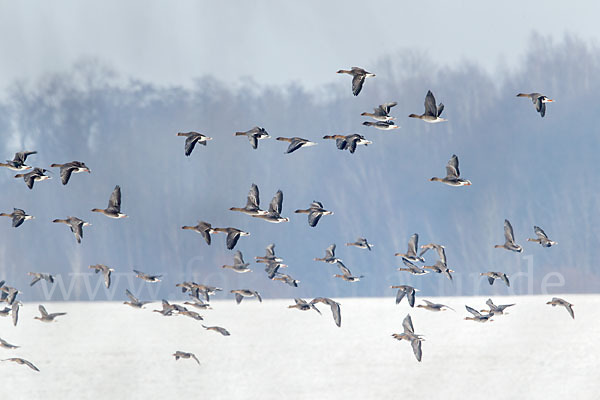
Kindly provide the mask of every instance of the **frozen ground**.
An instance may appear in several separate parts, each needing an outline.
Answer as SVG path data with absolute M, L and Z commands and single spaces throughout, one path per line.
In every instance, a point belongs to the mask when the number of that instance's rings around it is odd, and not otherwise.
M 231 333 L 230 338 L 203 329 L 200 322 L 184 316 L 164 317 L 152 311 L 159 303 L 147 305 L 144 310 L 136 310 L 119 303 L 46 303 L 49 312 L 65 311 L 69 314 L 48 325 L 33 319 L 37 312 L 37 303 L 28 303 L 21 310 L 19 326 L 13 328 L 10 318 L 0 318 L 0 337 L 22 347 L 15 350 L 0 349 L 0 358 L 22 357 L 35 363 L 42 371 L 37 373 L 24 366 L 8 362 L 0 363 L 3 397 L 14 399 L 158 399 L 175 398 L 250 399 L 379 399 L 397 398 L 417 399 L 597 399 L 600 387 L 597 374 L 600 369 L 600 295 L 563 295 L 575 305 L 575 320 L 562 308 L 545 305 L 550 296 L 494 297 L 496 304 L 518 303 L 506 316 L 498 316 L 494 322 L 483 324 L 462 320 L 467 315 L 464 304 L 483 309 L 485 298 L 434 298 L 457 310 L 434 313 L 421 309 L 410 309 L 405 301 L 397 307 L 392 298 L 338 299 L 342 306 L 342 328 L 335 327 L 328 307 L 319 305 L 323 315 L 286 308 L 291 300 L 265 300 L 261 305 L 254 299 L 245 299 L 239 307 L 233 300 L 213 302 L 213 310 L 202 312 L 205 324 L 225 326 Z M 422 364 L 417 362 L 408 343 L 395 341 L 390 334 L 402 331 L 401 322 L 407 313 L 411 314 L 416 332 L 425 335 Z M 200 367 L 192 360 L 175 361 L 171 354 L 177 350 L 194 352 L 201 361 Z

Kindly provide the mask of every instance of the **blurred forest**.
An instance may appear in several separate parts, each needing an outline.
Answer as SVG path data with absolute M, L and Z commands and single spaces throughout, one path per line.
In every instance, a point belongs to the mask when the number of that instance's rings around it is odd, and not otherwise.
M 293 83 L 284 87 L 261 86 L 249 79 L 231 84 L 206 76 L 198 78 L 193 88 L 159 87 L 134 79 L 127 81 L 97 59 L 82 60 L 68 72 L 54 74 L 35 82 L 15 82 L 0 106 L 0 157 L 11 160 L 16 150 L 37 150 L 27 164 L 48 168 L 50 164 L 79 160 L 90 166 L 91 174 L 74 174 L 67 186 L 61 185 L 57 168 L 49 181 L 36 183 L 32 191 L 7 168 L 0 169 L 0 213 L 20 207 L 37 218 L 14 230 L 8 218 L 0 218 L 0 278 L 23 291 L 21 299 L 86 300 L 122 299 L 128 287 L 144 298 L 183 297 L 174 284 L 188 279 L 225 288 L 217 298 L 231 297 L 229 289 L 251 288 L 267 297 L 360 296 L 394 296 L 389 284 L 413 284 L 425 295 L 520 294 L 541 292 L 543 282 L 560 282 L 560 276 L 548 277 L 554 271 L 564 277 L 564 284 L 551 292 L 598 292 L 600 274 L 594 260 L 600 237 L 598 158 L 600 139 L 597 111 L 585 111 L 600 91 L 600 48 L 570 35 L 558 41 L 534 35 L 518 69 L 500 68 L 492 74 L 467 61 L 456 67 L 435 65 L 420 51 L 394 52 L 363 68 L 378 74 L 367 80 L 358 98 L 351 95 L 351 77 L 331 73 L 331 83 L 313 92 Z M 252 264 L 252 273 L 238 274 L 219 267 L 232 261 L 234 251 L 226 250 L 224 234 L 214 235 L 211 247 L 197 233 L 181 230 L 182 225 L 194 225 L 200 219 L 219 227 L 235 227 L 252 233 L 237 243 L 249 263 L 271 242 L 289 267 L 285 272 L 301 281 L 298 289 L 267 279 L 262 264 Z M 395 269 L 402 264 L 394 252 L 405 252 L 410 234 L 420 234 L 420 245 L 431 242 L 445 244 L 449 267 L 456 270 L 454 283 L 437 274 L 414 277 Z M 244 206 L 251 183 L 257 183 L 265 210 L 278 188 L 284 192 L 283 215 L 291 218 L 289 223 L 271 224 L 227 209 Z M 388 132 L 362 126 L 361 113 L 389 100 L 399 102 L 391 111 L 401 128 Z M 406 117 L 411 113 L 422 113 L 427 89 L 445 104 L 446 123 L 431 125 Z M 365 275 L 359 283 L 350 283 L 332 277 L 337 267 L 315 261 L 331 243 L 337 243 L 337 254 L 355 275 Z M 452 154 L 459 155 L 461 174 L 474 185 L 456 188 L 429 181 L 432 176 L 444 176 L 446 164 Z M 320 139 L 325 134 L 363 133 L 374 144 L 357 148 L 356 154 L 337 150 L 333 142 Z M 117 221 L 89 211 L 95 207 L 104 208 L 116 184 L 122 186 L 122 209 L 130 218 Z M 336 214 L 323 217 L 316 228 L 309 227 L 305 215 L 292 213 L 317 199 Z M 184 141 L 176 132 L 200 131 L 214 138 L 207 146 L 197 146 L 190 157 L 184 157 Z M 51 223 L 52 219 L 76 216 L 90 222 L 80 246 L 65 225 Z M 503 219 L 512 221 L 517 242 L 525 248 L 521 255 L 492 247 L 503 242 Z M 516 93 L 536 91 L 555 99 L 542 119 L 529 99 L 515 98 Z M 246 138 L 232 135 L 257 125 L 264 127 L 272 137 L 253 150 Z M 116 269 L 111 289 L 101 287 L 101 276 L 89 276 L 88 266 L 100 262 Z M 318 146 L 283 154 L 288 145 L 273 138 L 298 136 L 319 142 Z M 62 275 L 53 288 L 42 282 L 30 289 L 28 271 L 43 271 Z M 491 288 L 478 272 L 503 271 L 513 277 L 510 289 L 498 282 Z M 538 224 L 558 245 L 549 249 L 526 241 Z M 154 287 L 131 276 L 132 268 L 164 275 L 163 282 Z M 371 252 L 344 245 L 362 236 L 375 245 Z M 437 256 L 429 251 L 426 265 L 433 265 Z

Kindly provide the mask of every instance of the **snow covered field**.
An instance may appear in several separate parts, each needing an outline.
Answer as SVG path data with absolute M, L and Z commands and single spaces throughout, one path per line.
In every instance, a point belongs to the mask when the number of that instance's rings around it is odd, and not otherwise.
M 396 307 L 393 298 L 341 298 L 342 328 L 335 327 L 329 307 L 318 305 L 323 314 L 287 308 L 294 300 L 264 300 L 246 299 L 238 306 L 233 299 L 212 302 L 213 309 L 202 312 L 206 325 L 222 325 L 232 333 L 228 338 L 202 328 L 202 322 L 183 316 L 165 317 L 150 310 L 161 308 L 159 303 L 148 304 L 140 311 L 119 303 L 45 303 L 48 312 L 68 312 L 54 323 L 46 324 L 33 319 L 38 314 L 37 303 L 28 303 L 21 309 L 19 326 L 13 327 L 9 317 L 0 319 L 0 338 L 22 347 L 15 350 L 0 349 L 0 358 L 21 357 L 34 363 L 41 371 L 37 373 L 24 366 L 8 362 L 0 363 L 3 397 L 14 399 L 157 399 L 176 398 L 247 399 L 381 399 L 395 398 L 420 399 L 597 399 L 600 387 L 597 374 L 600 369 L 600 295 L 559 295 L 574 304 L 576 320 L 572 320 L 565 309 L 544 304 L 553 296 L 493 297 L 495 304 L 517 303 L 506 315 L 484 324 L 462 320 L 467 314 L 464 304 L 483 310 L 486 297 L 429 298 L 452 307 L 457 311 L 432 312 L 409 308 L 405 300 Z M 390 334 L 402 331 L 401 323 L 407 313 L 411 313 L 416 333 L 425 335 L 422 364 L 416 361 L 409 343 L 394 340 Z M 201 363 L 200 367 L 192 360 L 176 360 L 170 355 L 178 350 L 196 353 Z

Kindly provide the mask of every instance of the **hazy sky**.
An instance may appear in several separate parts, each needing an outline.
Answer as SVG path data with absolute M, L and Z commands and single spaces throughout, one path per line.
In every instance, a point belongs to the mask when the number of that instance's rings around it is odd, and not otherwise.
M 333 72 L 340 68 L 358 65 L 367 68 L 385 53 L 422 46 L 429 57 L 444 64 L 453 65 L 464 60 L 472 60 L 491 70 L 500 65 L 512 67 L 518 62 L 532 32 L 560 37 L 567 31 L 594 42 L 600 33 L 596 19 L 600 11 L 599 2 L 577 2 L 578 8 L 563 0 L 547 0 L 542 3 L 517 1 L 492 2 L 482 1 L 392 1 L 366 2 L 362 0 L 285 2 L 277 1 L 251 1 L 217 2 L 180 0 L 175 2 L 141 0 L 131 1 L 0 1 L 0 91 L 16 78 L 32 79 L 48 72 L 63 71 L 84 57 L 94 57 L 125 76 L 132 76 L 158 84 L 189 85 L 195 77 L 210 74 L 220 79 L 237 81 L 244 77 L 251 77 L 259 83 L 281 84 L 294 81 L 310 87 L 335 79 Z

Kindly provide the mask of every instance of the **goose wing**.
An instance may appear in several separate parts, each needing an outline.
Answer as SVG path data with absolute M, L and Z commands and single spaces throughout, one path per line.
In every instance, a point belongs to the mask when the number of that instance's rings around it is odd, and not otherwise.
M 288 147 L 286 151 L 286 153 L 291 153 L 297 150 L 301 147 L 306 143 L 306 140 L 299 138 L 292 138 Z
M 409 256 L 416 257 L 416 249 L 418 245 L 418 234 L 415 233 L 409 238 L 407 255 Z
M 357 96 L 360 92 L 361 91 L 366 77 L 364 73 L 359 73 L 361 74 L 356 74 L 353 76 L 352 85 L 352 91 L 354 96 Z
M 139 302 L 138 298 L 133 295 L 127 288 L 125 292 L 125 293 L 132 303 L 139 303 Z
M 186 156 L 190 156 L 195 146 L 198 141 L 199 137 L 198 135 L 191 135 L 186 138 L 185 145 L 185 154 Z
M 236 230 L 232 230 L 227 233 L 226 243 L 227 249 L 232 250 L 236 245 L 240 237 L 240 232 Z
M 431 116 L 432 117 L 436 117 L 438 116 L 438 112 L 437 107 L 435 102 L 435 98 L 430 89 L 427 93 L 424 104 L 425 108 L 425 115 Z
M 308 223 L 310 227 L 316 227 L 319 221 L 322 216 L 322 213 L 319 211 L 311 211 L 308 215 Z
M 337 261 L 337 265 L 343 274 L 343 275 L 350 276 L 352 275 L 350 270 L 340 261 Z
M 506 241 L 513 244 L 515 243 L 514 238 L 514 234 L 512 226 L 510 222 L 506 219 L 505 218 L 504 225 L 504 233 Z
M 117 213 L 120 212 L 121 204 L 121 190 L 119 185 L 116 185 L 110 197 L 108 204 L 107 210 L 116 211 Z
M 476 310 L 466 305 L 466 310 L 476 317 L 482 317 L 482 315 Z
M 406 294 L 406 293 L 404 289 L 398 289 L 396 297 L 396 304 L 399 304 Z M 413 299 L 414 301 L 414 296 Z
M 44 318 L 48 316 L 48 314 L 44 306 L 40 304 L 38 308 L 41 314 Z
M 452 155 L 452 156 L 447 165 L 446 168 L 447 177 L 452 178 L 457 178 L 460 176 L 459 165 L 458 157 L 456 155 Z
M 73 165 L 68 164 L 60 168 L 60 173 L 61 181 L 63 185 L 66 185 L 68 182 L 74 169 Z
M 418 362 L 419 361 L 420 362 L 422 357 L 422 353 L 421 346 L 422 341 L 418 339 L 415 339 L 411 341 L 411 345 L 413 350 L 413 352 Z
M 412 321 L 410 314 L 407 314 L 407 315 L 403 321 L 402 324 L 403 328 L 405 333 L 414 333 L 414 329 Z
M 325 258 L 334 258 L 335 256 L 335 252 L 336 246 L 335 244 L 331 244 L 325 251 Z
M 247 207 L 258 208 L 260 203 L 259 190 L 257 185 L 253 183 L 251 186 L 250 190 L 247 197 Z
M 273 198 L 269 206 L 269 212 L 271 213 L 275 213 L 280 214 L 282 210 L 283 194 L 281 190 L 280 191 L 279 189 Z
M 536 226 L 534 226 L 534 231 L 538 238 L 543 239 L 548 239 L 547 235 L 545 233 L 540 227 Z
M 241 252 L 241 251 L 237 250 L 234 256 L 234 265 L 239 265 L 244 264 L 243 256 Z

